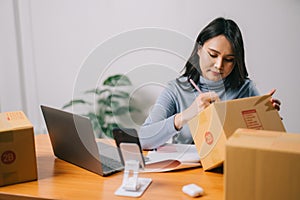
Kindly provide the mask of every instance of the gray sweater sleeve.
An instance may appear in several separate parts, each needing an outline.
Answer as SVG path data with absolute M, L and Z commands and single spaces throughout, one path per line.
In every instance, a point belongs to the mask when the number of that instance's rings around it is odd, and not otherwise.
M 183 126 L 182 130 L 177 131 L 174 126 L 174 118 L 176 113 L 181 112 L 187 108 L 194 101 L 198 94 L 191 91 L 184 90 L 178 86 L 175 81 L 171 81 L 166 88 L 161 94 L 158 98 L 145 122 L 141 127 L 139 134 L 141 144 L 143 149 L 151 149 L 156 148 L 162 145 L 172 138 L 174 143 L 189 143 L 193 140 L 189 128 L 187 124 Z M 231 88 L 225 91 L 224 87 L 216 87 L 212 90 L 216 92 L 222 101 L 241 98 L 260 95 L 254 84 L 251 80 L 247 79 L 241 87 L 233 89 Z M 201 88 L 203 92 L 207 92 L 205 88 Z
M 176 107 L 176 97 L 170 89 L 165 88 L 158 98 L 150 113 L 140 130 L 139 136 L 141 144 L 143 149 L 151 149 L 156 148 L 162 145 L 175 135 L 179 133 L 174 126 L 174 117 L 177 112 Z

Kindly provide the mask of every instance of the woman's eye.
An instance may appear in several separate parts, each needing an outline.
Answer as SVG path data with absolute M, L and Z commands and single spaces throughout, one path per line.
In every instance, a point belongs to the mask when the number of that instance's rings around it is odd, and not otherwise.
M 216 58 L 218 55 L 210 53 L 209 54 L 210 56 L 214 58 Z
M 233 62 L 235 60 L 233 58 L 229 58 L 224 60 L 227 62 Z

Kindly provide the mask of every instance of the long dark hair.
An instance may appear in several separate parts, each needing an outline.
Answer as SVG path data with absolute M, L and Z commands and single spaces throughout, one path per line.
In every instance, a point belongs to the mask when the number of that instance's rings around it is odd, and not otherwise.
M 202 73 L 200 69 L 199 62 L 199 57 L 197 53 L 199 45 L 203 45 L 208 40 L 212 38 L 220 35 L 224 35 L 228 40 L 231 44 L 235 57 L 234 62 L 234 66 L 232 71 L 228 77 L 229 81 L 229 84 L 225 85 L 225 88 L 231 87 L 234 88 L 238 87 L 248 78 L 248 74 L 245 63 L 245 57 L 243 40 L 241 32 L 237 24 L 232 20 L 220 17 L 215 19 L 211 22 L 201 31 L 196 40 L 194 48 L 190 57 L 186 63 L 184 67 L 184 73 L 180 76 L 191 78 L 194 82 L 198 83 L 201 73 Z

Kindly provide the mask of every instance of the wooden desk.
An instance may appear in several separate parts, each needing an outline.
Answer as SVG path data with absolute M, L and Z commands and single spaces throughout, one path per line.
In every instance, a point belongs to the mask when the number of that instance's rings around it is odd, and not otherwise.
M 53 154 L 49 138 L 47 134 L 35 136 L 37 158 L 38 174 L 38 181 L 34 181 L 7 186 L 0 187 L 0 199 L 51 199 L 89 199 L 106 199 L 110 200 L 115 199 L 135 199 L 128 197 L 128 198 L 116 196 L 114 194 L 121 184 L 123 177 L 123 171 L 108 177 L 103 177 L 56 158 Z M 206 194 L 199 199 L 204 200 L 216 200 L 223 199 L 223 174 L 212 172 L 203 172 L 203 168 L 196 168 L 185 170 L 161 173 L 150 173 L 142 174 L 139 176 L 152 178 L 153 181 L 146 191 L 140 198 L 143 199 L 193 199 L 182 192 L 182 186 L 191 183 L 195 183 L 203 187 Z

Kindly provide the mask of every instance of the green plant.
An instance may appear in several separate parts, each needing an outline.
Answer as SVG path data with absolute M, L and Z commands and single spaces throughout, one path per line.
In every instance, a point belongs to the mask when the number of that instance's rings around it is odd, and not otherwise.
M 95 103 L 90 102 L 83 99 L 74 99 L 70 101 L 63 106 L 63 109 L 76 105 L 80 104 L 85 105 L 92 107 L 94 111 L 90 111 L 84 115 L 88 117 L 91 121 L 93 126 L 94 131 L 97 133 L 97 137 L 102 137 L 102 133 L 108 137 L 112 137 L 112 128 L 119 127 L 123 126 L 116 122 L 115 117 L 119 117 L 128 113 L 140 110 L 130 105 L 129 104 L 129 99 L 130 97 L 128 92 L 124 90 L 126 86 L 131 86 L 132 84 L 130 80 L 127 76 L 120 74 L 116 74 L 118 75 L 113 75 L 104 80 L 101 87 L 94 89 L 85 91 L 84 94 L 95 94 Z

